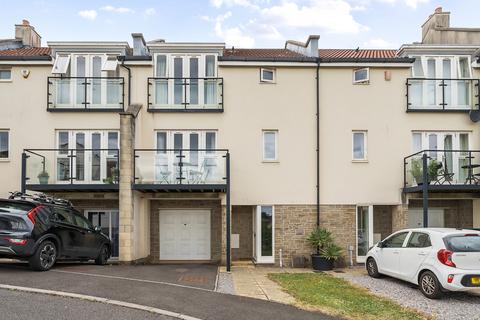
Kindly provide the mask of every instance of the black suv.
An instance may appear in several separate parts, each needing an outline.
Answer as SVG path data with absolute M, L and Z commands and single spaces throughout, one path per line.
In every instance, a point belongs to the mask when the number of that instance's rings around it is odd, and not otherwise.
M 17 192 L 11 195 L 9 199 L 0 199 L 0 258 L 8 258 L 28 260 L 32 269 L 40 271 L 49 270 L 57 260 L 79 260 L 86 261 L 94 258 L 96 264 L 105 265 L 110 256 L 112 245 L 111 240 L 101 232 L 100 227 L 94 227 L 86 218 L 73 208 L 68 200 L 56 199 L 42 195 L 29 195 Z

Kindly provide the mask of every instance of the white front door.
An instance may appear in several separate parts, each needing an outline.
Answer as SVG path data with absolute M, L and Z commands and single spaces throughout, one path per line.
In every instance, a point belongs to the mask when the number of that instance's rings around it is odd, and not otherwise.
M 432 209 L 428 208 L 428 227 L 444 227 L 444 209 Z M 423 228 L 423 209 L 408 209 L 408 228 Z
M 210 218 L 211 214 L 209 210 L 170 209 L 168 210 L 160 210 L 159 214 L 160 246 L 160 260 L 211 260 L 210 235 L 211 222 Z
M 274 206 L 257 206 L 255 215 L 254 224 L 254 247 L 255 245 L 254 254 L 254 258 L 257 263 L 274 263 L 275 241 L 274 227 L 275 223 Z
M 365 262 L 366 255 L 370 247 L 374 246 L 373 239 L 373 205 L 367 206 L 357 206 L 356 220 L 357 240 L 356 238 L 357 247 L 357 263 L 361 263 Z

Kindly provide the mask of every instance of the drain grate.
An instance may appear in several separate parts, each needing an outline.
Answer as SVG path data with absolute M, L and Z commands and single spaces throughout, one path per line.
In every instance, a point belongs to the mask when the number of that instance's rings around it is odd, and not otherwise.
M 208 278 L 204 276 L 192 275 L 182 275 L 178 280 L 179 282 L 189 284 L 204 285 L 208 283 Z

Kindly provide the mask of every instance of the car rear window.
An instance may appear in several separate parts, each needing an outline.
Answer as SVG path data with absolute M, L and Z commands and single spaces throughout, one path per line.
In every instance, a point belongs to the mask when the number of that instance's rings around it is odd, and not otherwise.
M 480 252 L 480 234 L 467 234 L 465 235 L 458 235 L 450 236 L 443 239 L 447 249 L 453 252 Z
M 11 216 L 0 216 L 0 230 L 5 231 L 28 231 L 29 229 L 26 223 L 22 218 Z
M 35 207 L 33 206 L 35 205 L 31 204 L 24 203 L 5 201 L 0 201 L 0 215 L 7 213 L 17 214 L 22 213 L 26 213 Z

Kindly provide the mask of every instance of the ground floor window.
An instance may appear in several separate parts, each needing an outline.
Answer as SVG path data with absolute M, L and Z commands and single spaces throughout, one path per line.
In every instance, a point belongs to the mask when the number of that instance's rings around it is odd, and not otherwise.
M 112 241 L 113 245 L 111 255 L 112 258 L 119 258 L 119 212 L 116 210 L 87 210 L 85 213 L 86 218 L 95 226 L 99 226 L 104 234 L 108 236 Z

